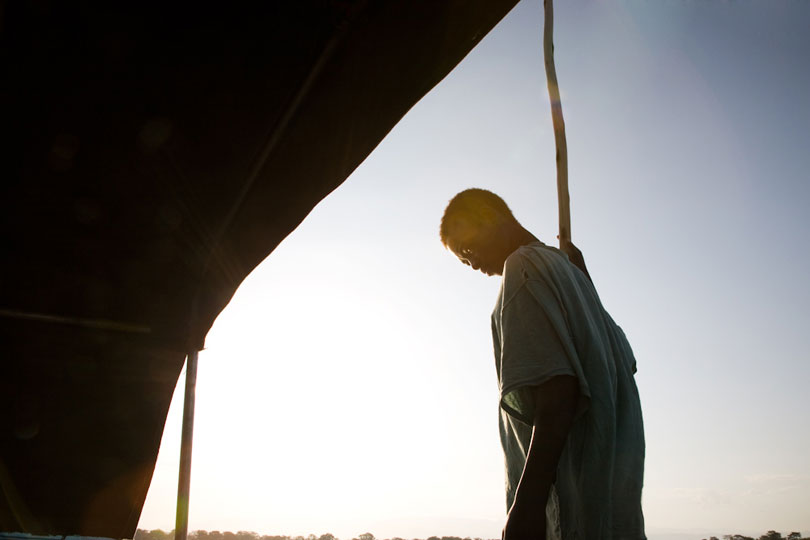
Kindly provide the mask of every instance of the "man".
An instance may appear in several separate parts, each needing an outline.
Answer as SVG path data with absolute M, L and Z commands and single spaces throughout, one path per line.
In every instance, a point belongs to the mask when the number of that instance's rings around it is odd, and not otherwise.
M 447 206 L 439 229 L 442 242 L 464 263 L 489 275 L 502 275 L 502 286 L 492 318 L 493 337 L 500 394 L 500 437 L 505 455 L 508 517 L 503 532 L 504 540 L 532 539 L 645 540 L 641 500 L 645 446 L 640 403 L 634 377 L 636 363 L 626 337 L 602 306 L 578 249 L 569 243 L 563 252 L 544 244 L 519 224 L 503 200 L 489 191 L 471 188 L 456 195 Z

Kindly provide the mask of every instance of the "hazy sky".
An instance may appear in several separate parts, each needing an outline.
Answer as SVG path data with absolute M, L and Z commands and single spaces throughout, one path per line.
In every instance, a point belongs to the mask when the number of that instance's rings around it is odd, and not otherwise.
M 489 318 L 500 283 L 462 266 L 438 241 L 438 221 L 449 198 L 466 187 L 487 187 L 503 196 L 523 224 L 546 242 L 555 243 L 557 217 L 553 140 L 541 48 L 542 12 L 540 0 L 522 1 L 445 80 L 417 104 L 343 186 L 334 192 L 248 277 L 209 334 L 199 367 L 189 529 L 251 530 L 264 534 L 334 534 L 345 540 L 369 530 L 379 538 L 442 535 L 499 538 L 505 515 L 503 464 L 497 433 L 497 393 Z M 806 1 L 565 1 L 556 3 L 556 59 L 568 136 L 573 239 L 583 252 L 603 302 L 628 336 L 636 354 L 647 441 L 644 508 L 650 540 L 680 532 L 691 538 L 737 532 L 760 535 L 767 529 L 810 532 L 810 288 L 805 281 L 810 274 L 810 3 Z M 179 391 L 170 411 L 158 464 L 139 527 L 173 529 L 182 395 Z

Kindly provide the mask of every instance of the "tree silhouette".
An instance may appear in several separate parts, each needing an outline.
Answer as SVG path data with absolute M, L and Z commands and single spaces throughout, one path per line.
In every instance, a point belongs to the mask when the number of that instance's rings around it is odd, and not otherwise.
M 783 540 L 783 538 L 782 534 L 778 532 L 773 530 L 769 530 L 766 534 L 761 536 L 758 540 Z
M 319 536 L 312 534 L 306 536 L 260 535 L 252 531 L 224 532 L 216 531 L 195 530 L 188 533 L 188 540 L 341 540 L 330 533 L 325 533 Z M 800 532 L 792 532 L 785 536 L 774 530 L 770 530 L 762 536 L 755 538 L 739 534 L 728 534 L 722 536 L 723 540 L 810 540 L 802 536 Z M 132 540 L 174 540 L 174 531 L 164 531 L 160 529 L 148 530 L 138 529 Z M 472 539 L 468 537 L 446 536 L 430 536 L 426 540 L 483 540 L 480 538 Z M 366 532 L 351 540 L 378 540 L 371 532 Z M 394 537 L 389 540 L 407 540 L 400 537 Z M 718 540 L 717 536 L 711 536 L 707 540 Z
M 174 540 L 174 530 L 166 532 L 160 529 L 148 530 L 137 529 L 134 536 L 134 540 Z

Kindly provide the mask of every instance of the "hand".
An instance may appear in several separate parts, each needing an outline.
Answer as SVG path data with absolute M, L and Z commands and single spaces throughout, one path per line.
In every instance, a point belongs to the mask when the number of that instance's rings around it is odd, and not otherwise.
M 502 540 L 546 540 L 546 518 L 544 510 L 534 509 L 534 511 L 522 511 L 514 506 L 509 513 L 502 535 Z

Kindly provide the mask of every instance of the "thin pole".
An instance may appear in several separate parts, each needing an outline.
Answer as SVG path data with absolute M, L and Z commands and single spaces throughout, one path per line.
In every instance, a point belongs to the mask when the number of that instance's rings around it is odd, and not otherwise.
M 188 353 L 187 359 L 185 391 L 179 471 L 175 535 L 175 540 L 186 540 L 188 531 L 188 520 L 192 448 L 196 381 L 198 357 L 198 351 Z
M 543 38 L 544 48 L 544 60 L 549 94 L 551 105 L 552 119 L 555 138 L 556 154 L 557 180 L 559 225 L 559 239 L 561 247 L 571 241 L 570 206 L 568 183 L 567 148 L 564 122 L 559 89 L 554 61 L 553 28 L 553 0 L 544 0 L 544 7 L 545 13 Z

